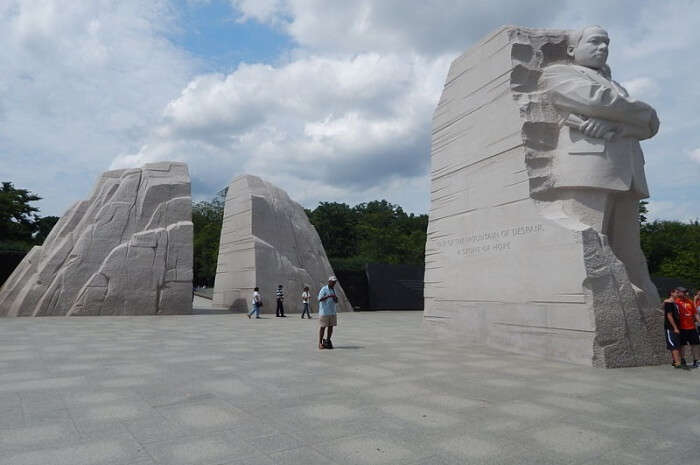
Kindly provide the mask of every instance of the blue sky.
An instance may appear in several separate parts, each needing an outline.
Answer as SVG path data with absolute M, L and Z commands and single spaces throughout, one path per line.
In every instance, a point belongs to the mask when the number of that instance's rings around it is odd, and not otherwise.
M 195 58 L 199 59 L 201 72 L 231 72 L 242 62 L 253 63 L 257 62 L 274 63 L 294 46 L 291 37 L 257 21 L 236 21 L 240 14 L 228 1 L 216 0 L 209 2 L 193 2 L 185 0 L 179 0 L 172 4 L 180 16 L 179 29 L 170 37 L 176 45 L 186 50 Z
M 608 29 L 612 38 L 610 60 L 614 78 L 627 86 L 632 95 L 657 107 L 662 124 L 658 136 L 643 143 L 651 190 L 651 218 L 691 220 L 700 217 L 700 120 L 696 102 L 700 101 L 700 82 L 695 77 L 700 66 L 700 5 L 694 1 L 561 1 L 557 10 L 548 0 L 483 2 L 460 0 L 432 0 L 415 3 L 397 0 L 182 0 L 64 2 L 57 0 L 8 0 L 0 3 L 0 64 L 0 177 L 45 197 L 39 204 L 43 215 L 61 215 L 73 202 L 86 198 L 101 171 L 168 159 L 188 162 L 196 200 L 208 199 L 240 173 L 256 174 L 287 190 L 293 198 L 311 209 L 320 201 L 359 202 L 384 198 L 413 212 L 427 212 L 429 205 L 429 163 L 431 120 L 450 62 L 490 31 L 504 24 L 570 29 L 599 23 Z

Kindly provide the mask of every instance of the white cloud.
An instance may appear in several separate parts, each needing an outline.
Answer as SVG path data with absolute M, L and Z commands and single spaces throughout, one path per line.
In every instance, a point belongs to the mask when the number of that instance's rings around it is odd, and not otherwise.
M 700 148 L 696 148 L 696 149 L 690 151 L 689 153 L 690 159 L 698 163 L 700 163 Z
M 99 173 L 108 167 L 112 158 L 121 151 L 138 148 L 168 101 L 189 79 L 193 70 L 189 58 L 163 37 L 175 28 L 175 17 L 167 2 L 161 1 L 143 2 L 139 0 L 74 2 L 54 0 L 31 1 L 5 0 L 0 7 L 0 62 L 2 66 L 0 78 L 0 172 L 4 180 L 11 180 L 18 186 L 31 189 L 45 198 L 40 204 L 42 214 L 60 215 L 70 203 L 86 196 Z
M 674 220 L 687 222 L 700 220 L 700 206 L 694 201 L 662 201 L 650 200 L 648 206 L 648 213 L 647 217 L 648 221 L 663 220 Z
M 517 1 L 481 2 L 466 6 L 459 0 L 409 4 L 397 0 L 344 2 L 324 0 L 230 0 L 239 13 L 239 21 L 251 20 L 267 24 L 290 35 L 299 47 L 289 54 L 290 60 L 278 65 L 244 64 L 228 75 L 197 76 L 165 109 L 162 122 L 139 152 L 117 158 L 113 167 L 175 156 L 190 162 L 193 175 L 204 191 L 213 192 L 227 183 L 232 176 L 248 171 L 274 181 L 311 207 L 317 200 L 342 200 L 367 199 L 372 193 L 403 205 L 409 210 L 426 210 L 428 194 L 429 135 L 432 115 L 451 59 L 495 27 L 509 23 L 533 26 L 573 28 L 601 21 L 592 5 L 573 2 L 559 9 L 550 8 L 547 2 L 523 4 Z M 631 19 L 658 17 L 659 25 L 678 18 L 679 14 L 666 6 L 630 3 L 604 5 L 613 41 L 613 70 L 635 98 L 653 101 L 667 96 L 665 55 L 640 58 L 639 40 L 677 48 L 679 41 L 664 38 L 660 27 L 651 27 L 652 38 Z M 666 118 L 662 106 L 662 132 L 651 144 L 648 167 L 662 163 L 654 154 L 663 153 L 663 163 L 679 160 L 676 152 L 664 150 L 663 135 L 682 130 L 674 120 Z M 664 177 L 652 170 L 649 177 L 653 184 L 664 186 Z
M 9 173 L 14 182 L 52 198 L 53 214 L 60 214 L 71 201 L 84 197 L 98 172 L 109 166 L 133 166 L 149 160 L 175 159 L 189 162 L 196 195 L 210 195 L 242 171 L 259 174 L 288 190 L 293 197 L 312 207 L 317 200 L 360 201 L 383 197 L 415 212 L 427 209 L 431 118 L 451 59 L 502 23 L 538 27 L 574 28 L 597 23 L 607 27 L 613 40 L 610 61 L 615 79 L 626 84 L 632 96 L 655 105 L 662 121 L 660 134 L 643 144 L 652 198 L 671 203 L 680 185 L 691 199 L 700 174 L 695 150 L 689 155 L 687 147 L 700 147 L 696 102 L 700 97 L 700 83 L 694 78 L 700 65 L 700 5 L 691 1 L 566 2 L 553 9 L 549 1 L 466 2 L 462 0 L 407 2 L 396 0 L 229 0 L 239 22 L 256 21 L 288 35 L 294 45 L 271 63 L 230 64 L 225 73 L 193 76 L 194 62 L 166 38 L 179 28 L 176 7 L 167 0 L 153 2 L 101 0 L 82 2 L 8 0 L 0 3 L 0 62 L 7 65 L 0 77 L 0 154 L 0 173 Z M 209 0 L 186 0 L 192 8 Z M 36 174 L 26 164 L 43 167 Z
M 334 0 L 231 0 L 232 5 L 240 12 L 242 19 L 253 19 L 276 26 L 291 36 L 302 48 L 316 52 L 330 53 L 395 52 L 415 51 L 427 55 L 438 55 L 447 52 L 461 51 L 468 45 L 500 25 L 517 23 L 535 26 L 542 25 L 556 16 L 558 10 L 545 0 L 525 2 L 518 0 L 504 0 L 497 2 L 466 2 L 462 0 L 448 0 L 424 2 L 408 2 L 401 0 L 358 0 L 352 1 Z
M 642 76 L 625 81 L 621 83 L 629 93 L 639 99 L 645 98 L 649 98 L 657 96 L 660 90 L 658 83 L 650 77 Z
M 284 0 L 231 0 L 231 3 L 234 8 L 242 13 L 239 22 L 244 22 L 251 19 L 263 23 L 271 23 L 276 24 L 283 20 L 286 8 Z
M 443 57 L 428 60 L 416 55 L 399 56 L 370 53 L 347 58 L 308 57 L 277 67 L 266 65 L 241 65 L 229 75 L 213 74 L 196 77 L 165 109 L 162 123 L 138 153 L 122 155 L 114 161 L 113 167 L 131 166 L 154 160 L 177 157 L 190 162 L 192 174 L 212 192 L 226 185 L 232 176 L 245 172 L 256 174 L 279 184 L 304 201 L 355 199 L 368 200 L 370 191 L 380 196 L 398 179 L 404 180 L 402 197 L 412 197 L 408 186 L 423 185 L 427 171 L 430 118 L 441 89 L 449 58 Z M 418 202 L 423 209 L 428 202 Z

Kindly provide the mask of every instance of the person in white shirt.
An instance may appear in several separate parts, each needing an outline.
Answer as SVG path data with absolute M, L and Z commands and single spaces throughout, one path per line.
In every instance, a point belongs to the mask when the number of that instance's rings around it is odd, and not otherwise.
M 310 313 L 309 302 L 310 296 L 309 287 L 305 286 L 301 296 L 302 299 L 303 309 L 301 316 L 302 319 L 304 319 L 304 315 L 306 314 L 310 320 L 311 318 Z
M 328 278 L 328 284 L 321 289 L 318 296 L 319 304 L 319 319 L 320 323 L 319 342 L 319 349 L 332 349 L 331 337 L 333 333 L 333 329 L 337 324 L 337 320 L 335 304 L 337 303 L 338 299 L 335 292 L 334 287 L 337 281 L 335 275 Z M 327 332 L 327 339 L 324 340 L 324 332 Z
M 263 305 L 261 296 L 259 292 L 259 288 L 255 286 L 251 305 L 252 303 L 252 309 L 247 315 L 250 320 L 252 314 L 255 313 L 256 315 L 256 319 L 260 318 L 259 314 L 261 305 Z

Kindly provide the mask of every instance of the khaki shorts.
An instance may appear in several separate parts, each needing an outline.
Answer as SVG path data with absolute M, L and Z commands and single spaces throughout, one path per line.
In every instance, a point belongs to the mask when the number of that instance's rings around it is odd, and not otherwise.
M 337 315 L 323 315 L 319 317 L 320 327 L 332 327 L 337 326 Z

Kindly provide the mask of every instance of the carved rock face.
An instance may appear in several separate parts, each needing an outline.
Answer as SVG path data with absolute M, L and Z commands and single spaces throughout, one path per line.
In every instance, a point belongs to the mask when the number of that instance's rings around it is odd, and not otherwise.
M 649 137 L 653 111 L 648 105 L 626 99 L 626 91 L 592 69 L 574 64 L 568 52 L 571 31 L 505 27 L 494 32 L 452 63 L 438 107 L 434 113 L 431 158 L 431 206 L 426 247 L 425 322 L 443 335 L 455 334 L 463 339 L 508 350 L 603 367 L 632 366 L 664 362 L 661 318 L 657 316 L 658 295 L 650 280 L 639 244 L 636 202 L 646 191 L 639 138 Z M 563 123 L 570 111 L 562 111 L 564 105 L 571 105 L 579 119 L 609 115 L 642 131 L 612 141 L 589 138 Z M 580 102 L 573 97 L 597 94 L 587 91 L 586 82 L 612 87 L 597 100 Z M 609 95 L 618 98 L 613 109 L 625 108 L 620 115 L 599 106 Z M 549 82 L 560 85 L 562 99 L 555 101 Z M 593 227 L 590 218 L 598 219 L 607 229 Z
M 586 28 L 582 31 L 580 40 L 574 48 L 573 53 L 574 63 L 579 65 L 598 70 L 602 68 L 606 63 L 608 55 L 608 47 L 610 42 L 607 31 L 596 26 Z
M 163 162 L 150 164 L 138 169 L 106 171 L 98 181 L 89 199 L 77 203 L 62 216 L 42 246 L 33 248 L 0 290 L 0 316 L 84 315 L 114 315 L 191 313 L 192 238 L 190 182 L 186 164 Z
M 289 198 L 286 192 L 255 176 L 248 175 L 235 178 L 228 187 L 214 292 L 214 306 L 241 311 L 249 309 L 254 287 L 259 287 L 264 304 L 261 310 L 267 312 L 275 312 L 275 293 L 279 284 L 283 284 L 285 312 L 300 313 L 302 309 L 301 296 L 305 285 L 310 287 L 312 311 L 316 311 L 318 303 L 316 297 L 321 287 L 327 284 L 328 277 L 334 274 L 318 234 L 309 221 L 303 207 Z M 339 311 L 352 311 L 351 307 L 341 288 L 341 283 L 337 283 L 335 289 L 339 299 L 337 306 Z

